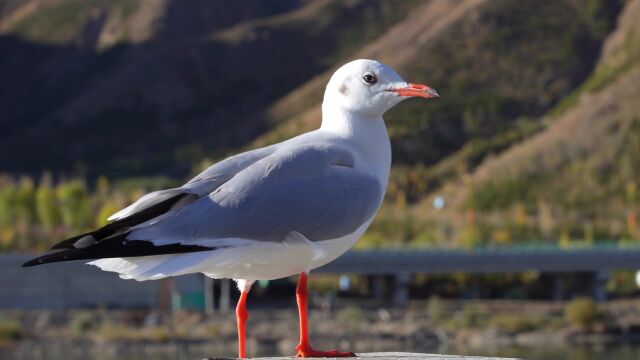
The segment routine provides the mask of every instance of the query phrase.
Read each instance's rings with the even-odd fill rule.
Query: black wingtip
[[[41,258],[37,258],[30,260],[22,264],[22,267],[32,267],[38,265],[44,264],[44,260],[43,262]]]
[[[71,244],[76,241],[77,241],[75,237],[71,239],[70,239],[57,243],[50,247],[50,250],[61,250],[73,248],[69,246]]]
[[[86,236],[92,236],[95,241],[99,242],[110,237],[116,236],[119,233],[126,231],[131,227],[137,225],[161,215],[165,213],[180,201],[194,201],[199,197],[194,194],[188,193],[178,193],[174,196],[166,199],[147,208],[141,210],[124,218],[115,220],[96,230],[77,235],[53,245],[50,250],[72,250],[77,248],[73,245]]]
[[[26,262],[22,264],[22,267],[29,267],[51,263],[72,260],[74,259],[69,256],[69,251],[56,251],[58,252],[53,252],[37,257]]]
[[[133,257],[183,253],[192,252],[217,250],[215,247],[208,247],[197,245],[185,245],[177,243],[156,246],[152,242],[141,240],[126,240],[127,232],[116,237],[105,240],[84,248],[80,248],[68,249],[54,252],[35,258],[24,263],[21,267],[29,267],[51,263],[62,262],[77,260],[88,260],[106,258]]]
[[[50,250],[56,250],[67,249],[67,248],[64,243],[65,242],[60,242],[55,244],[50,247]]]

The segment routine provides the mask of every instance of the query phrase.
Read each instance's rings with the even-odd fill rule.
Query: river
[[[200,360],[208,357],[233,356],[232,346],[219,349],[209,346],[183,344],[174,346],[135,346],[123,349],[106,351],[94,348],[87,348],[85,344],[68,344],[63,346],[53,345],[31,344],[27,350],[13,351],[6,349],[0,352],[0,360],[85,360],[89,358],[93,360]],[[490,348],[462,348],[453,346],[433,348],[407,348],[406,345],[398,344],[398,346],[386,349],[377,348],[376,351],[399,351],[429,353],[505,357],[512,357],[531,360],[636,360],[640,359],[640,344],[622,344],[602,346],[528,347],[502,347],[498,346]],[[274,350],[265,349],[251,356],[279,356],[286,355]]]

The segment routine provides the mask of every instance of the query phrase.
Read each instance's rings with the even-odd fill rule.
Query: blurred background
[[[640,0],[423,0],[274,0],[216,1],[194,0],[0,0],[0,358],[190,359],[235,355],[234,283],[208,280],[196,275],[145,283],[123,280],[76,263],[21,269],[19,263],[65,237],[105,224],[108,216],[150,190],[176,186],[226,155],[277,142],[318,127],[324,86],[337,66],[357,58],[373,58],[389,64],[405,78],[437,88],[442,97],[433,101],[408,100],[385,115],[393,147],[393,167],[385,201],[374,223],[353,250],[312,276],[312,338],[318,346],[347,348],[356,352],[389,350],[525,357],[529,359],[639,359],[640,344],[640,230],[638,226],[640,167]],[[293,278],[257,284],[250,296],[249,351],[250,355],[291,355],[297,339]]]

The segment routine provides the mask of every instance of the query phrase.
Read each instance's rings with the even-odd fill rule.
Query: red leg
[[[336,350],[326,351],[319,351],[312,348],[309,341],[308,332],[307,309],[307,302],[308,298],[307,289],[307,273],[300,273],[300,274],[296,290],[296,295],[299,313],[300,323],[300,342],[296,348],[298,352],[297,352],[296,356],[305,358],[310,357],[353,357],[356,355],[352,352],[340,352]]]
[[[248,320],[249,316],[248,312],[246,308],[246,303],[247,295],[249,290],[245,288],[242,291],[236,307],[237,328],[238,334],[238,358],[246,358],[245,337],[246,321]]]

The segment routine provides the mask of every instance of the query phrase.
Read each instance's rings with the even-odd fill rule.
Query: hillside
[[[162,1],[133,5],[127,2],[57,0],[16,2],[2,1],[0,49],[5,56],[0,61],[0,75],[7,80],[0,85],[0,105],[5,112],[0,123],[0,166],[4,171],[38,173],[43,167],[62,173],[83,169],[90,174],[117,176],[165,174],[182,177],[201,159],[218,157],[257,138],[254,144],[272,142],[318,125],[318,107],[325,82],[335,67],[355,57],[373,57],[389,63],[408,78],[432,84],[445,95],[442,100],[428,105],[412,100],[388,115],[397,162],[434,164],[469,143],[510,132],[519,118],[540,116],[586,78],[595,63],[602,41],[618,10],[612,2],[592,1],[587,9],[572,0],[555,1],[541,7],[534,1],[515,3],[506,0],[457,2],[453,1],[299,1],[253,2],[239,6],[236,2]],[[489,150],[480,145],[470,161],[475,163]],[[515,139],[511,137],[494,146],[503,147]]]
[[[637,190],[640,119],[637,103],[640,55],[639,0],[617,1],[452,0],[248,1],[163,0],[150,2],[62,0],[0,0],[0,132],[0,225],[22,224],[0,233],[0,247],[18,238],[29,240],[57,232],[54,237],[103,223],[105,215],[139,196],[140,192],[180,181],[199,168],[231,152],[275,142],[319,126],[322,93],[327,80],[338,66],[355,58],[374,58],[390,64],[409,81],[428,83],[443,95],[433,101],[408,100],[385,115],[392,141],[394,162],[386,202],[361,246],[399,244],[466,245],[511,243],[516,240],[587,238],[637,239]],[[50,170],[39,184],[20,173],[36,178]],[[435,197],[441,197],[442,209],[432,207]],[[160,176],[150,183],[135,178]]]
[[[5,54],[0,61],[0,106],[3,110],[0,126],[0,168],[5,171],[38,173],[45,167],[58,172],[69,172],[81,167],[90,173],[117,176],[164,174],[185,177],[193,163],[206,156],[215,156],[242,145],[269,128],[264,113],[269,104],[334,63],[352,45],[348,42],[358,33],[358,41],[365,42],[379,35],[408,11],[412,2],[340,1],[305,2],[301,1],[252,2],[162,1],[133,5],[128,2],[61,0],[23,2],[3,2],[4,17],[1,22],[0,51]]]
[[[640,0],[627,2],[615,30],[605,41],[602,54],[594,71],[582,85],[539,121],[546,125],[539,133],[482,162],[472,174],[448,183],[435,193],[450,200],[448,215],[437,214],[425,200],[422,207],[428,215],[449,217],[468,208],[476,211],[476,230],[482,233],[477,237],[497,241],[525,235],[532,239],[583,238],[590,239],[635,239],[639,237],[636,215],[639,209],[637,189],[640,172],[640,104],[637,99],[640,92],[640,26],[637,21],[640,16]]]
[[[601,2],[597,10],[589,10],[570,1],[547,2],[543,8],[533,1],[514,2],[498,0],[457,2],[447,1],[424,2],[412,10],[410,15],[379,38],[354,52],[354,57],[376,58],[391,65],[409,80],[429,83],[443,94],[440,100],[427,105],[419,101],[411,101],[393,110],[386,116],[393,142],[395,163],[435,163],[472,141],[482,147],[482,140],[510,131],[521,117],[537,118],[565,96],[588,76],[598,57],[602,39],[615,20],[617,9],[613,2]],[[285,122],[275,132],[268,134],[260,144],[274,141],[316,126],[319,120],[319,105],[324,85],[334,69],[330,69],[277,102],[269,114],[278,122]]]

